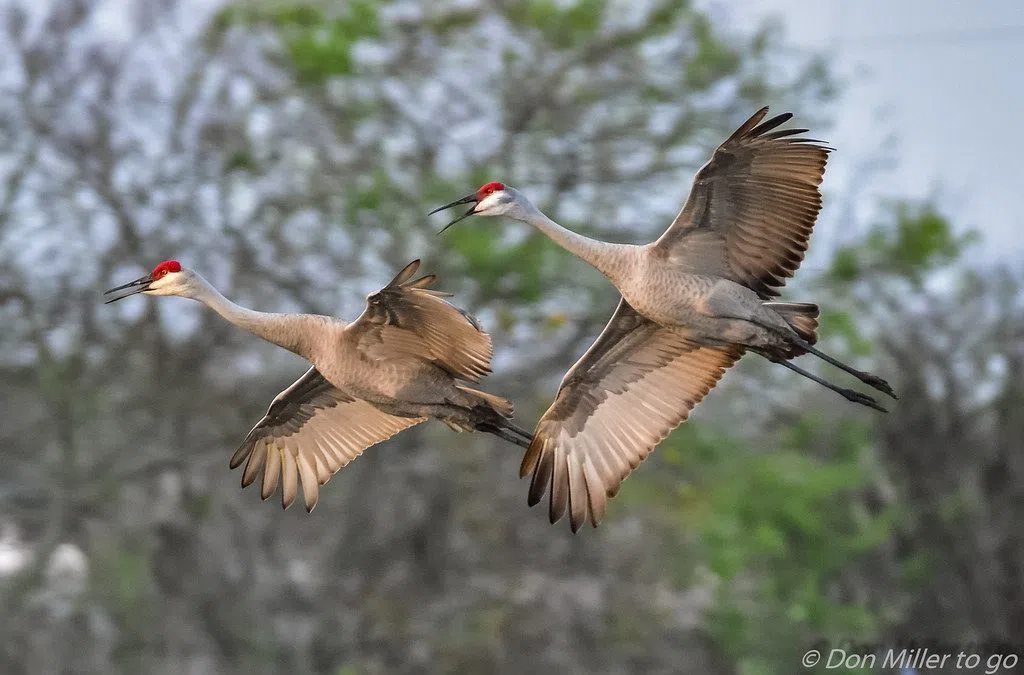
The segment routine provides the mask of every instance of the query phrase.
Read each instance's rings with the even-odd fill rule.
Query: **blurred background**
[[[816,641],[1020,642],[1024,631],[1024,239],[1019,206],[1024,8],[1017,0],[860,1],[496,0],[227,3],[214,0],[0,1],[0,673],[655,673],[801,673],[800,656]],[[525,226],[496,220],[469,221],[436,238],[444,221],[425,212],[494,179],[516,185],[560,223],[606,240],[645,242],[661,233],[687,195],[693,172],[734,127],[765,103],[836,147],[823,186],[826,202],[807,261],[784,297],[821,303],[826,350],[890,379],[902,397],[886,417],[853,405],[765,361],[746,358],[624,485],[602,526],[575,535],[528,507],[516,447],[430,423],[375,447],[332,479],[311,516],[241,490],[227,459],[275,395],[305,370],[300,359],[239,331],[189,300],[137,298],[104,307],[99,293],[173,257],[198,270],[236,302],[259,309],[356,316],[370,293],[415,256],[491,330],[497,369],[484,388],[513,397],[522,425],[531,426],[553,398],[560,377],[598,334],[618,300],[610,283]]]

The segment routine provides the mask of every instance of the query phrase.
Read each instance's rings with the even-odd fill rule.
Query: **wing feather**
[[[281,488],[282,506],[287,509],[296,499],[300,485],[307,511],[312,511],[318,502],[320,486],[328,482],[331,476],[359,455],[368,447],[388,438],[402,430],[423,422],[425,418],[398,417],[380,410],[368,402],[351,396],[330,384],[315,367],[310,369],[292,385],[275,398],[263,419],[255,425],[229,462],[233,470],[245,462],[241,483],[243,488],[253,483],[262,471],[261,498],[265,501]]]
[[[255,443],[253,447],[254,451],[266,453],[267,458],[261,488],[261,499],[266,500],[276,491],[280,478],[282,464],[280,451],[272,441],[272,439],[263,439],[259,442]]]
[[[615,495],[624,480],[677,425],[681,423],[743,353],[742,347],[700,345],[687,339],[684,334],[658,325],[642,317],[623,299],[599,338],[564,377],[554,402],[541,418],[533,441],[524,456],[519,474],[524,477],[532,472],[528,503],[534,506],[548,493],[550,522],[556,522],[568,511],[574,533],[588,518],[595,527],[604,516],[607,500]]]
[[[379,291],[368,296],[365,311],[346,329],[358,336],[358,344],[370,358],[388,359],[405,356],[435,363],[455,377],[476,382],[491,371],[492,346],[490,337],[473,317],[444,299],[449,294],[427,288],[436,279],[431,274],[409,282],[419,265],[417,260],[411,263],[390,283]]]
[[[816,140],[799,136],[805,129],[772,130],[793,117],[788,113],[763,121],[769,109],[763,108],[750,118],[718,148],[708,163],[698,171],[686,203],[671,225],[655,243],[655,248],[675,257],[691,272],[723,276],[747,286],[766,299],[779,295],[780,289],[801,264],[822,202],[820,188],[830,148]]]

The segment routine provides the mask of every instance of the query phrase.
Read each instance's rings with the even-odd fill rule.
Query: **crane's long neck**
[[[326,343],[332,330],[332,324],[341,322],[323,316],[307,314],[289,314],[260,312],[243,307],[229,300],[204,279],[196,275],[196,285],[190,297],[207,305],[231,323],[267,341],[282,347],[309,360],[313,360],[318,346]]]
[[[605,242],[593,239],[567,229],[552,220],[530,203],[522,220],[543,233],[564,249],[576,255],[597,269],[617,285],[626,272],[632,246]]]

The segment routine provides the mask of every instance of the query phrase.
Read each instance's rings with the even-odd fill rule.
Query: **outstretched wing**
[[[655,243],[655,247],[678,259],[693,272],[720,275],[746,285],[765,299],[779,295],[779,290],[801,264],[821,205],[820,185],[830,149],[814,139],[796,137],[807,129],[788,129],[771,131],[793,117],[789,112],[762,122],[768,111],[766,106],[750,118],[717,149],[712,157],[697,173],[687,201],[673,223]]]
[[[540,420],[533,441],[524,456],[520,470],[521,478],[532,472],[528,504],[537,504],[545,493],[549,492],[551,523],[560,519],[568,506],[572,531],[576,531],[588,517],[594,526],[603,518],[607,499],[616,495],[621,483],[668,433],[688,417],[690,411],[716,384],[726,370],[744,353],[740,346],[709,347],[691,342],[682,334],[660,326],[642,317],[623,298],[606,327],[594,344],[565,375],[555,400]]]
[[[263,419],[250,431],[245,440],[230,460],[230,468],[235,469],[245,461],[241,483],[243,488],[251,485],[262,472],[261,498],[266,501],[281,486],[282,506],[287,509],[296,497],[300,478],[307,511],[312,511],[318,501],[319,486],[325,484],[335,472],[360,455],[366,448],[390,437],[402,430],[425,421],[423,417],[411,418],[393,416],[381,411],[366,401],[352,397],[332,385],[313,367],[274,399]]]
[[[469,314],[443,299],[451,294],[425,288],[437,280],[433,274],[410,281],[421,263],[418,259],[408,265],[384,288],[368,297],[366,310],[346,329],[357,333],[359,346],[372,358],[388,359],[404,355],[432,362],[459,378],[475,381],[490,373],[492,346],[490,337]]]

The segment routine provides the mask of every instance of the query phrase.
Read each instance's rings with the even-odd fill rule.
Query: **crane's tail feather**
[[[474,398],[477,402],[472,408],[472,414],[475,419],[474,425],[477,430],[492,434],[521,447],[528,448],[533,437],[531,433],[517,426],[510,421],[514,411],[513,403],[508,399],[462,385],[456,385],[456,388]]]
[[[774,311],[781,316],[792,329],[799,335],[801,339],[812,345],[817,342],[817,336],[819,309],[817,305],[812,303],[764,302],[763,306]]]
[[[762,306],[775,312],[792,328],[796,335],[789,344],[760,349],[761,353],[770,358],[788,360],[807,353],[812,354],[856,377],[861,381],[895,399],[898,397],[892,387],[882,378],[867,372],[860,371],[820,351],[813,346],[817,341],[817,336],[819,309],[814,303],[764,302]]]
[[[776,356],[782,359],[792,359],[808,352],[798,343],[809,344],[817,343],[817,336],[819,309],[817,305],[812,303],[764,302],[761,307],[774,312],[785,321],[788,326],[795,332],[798,339],[774,346],[770,350]]]
[[[485,405],[491,409],[501,417],[508,418],[513,415],[514,409],[512,402],[507,399],[479,390],[462,385],[454,385],[457,389],[479,400],[480,403]]]

